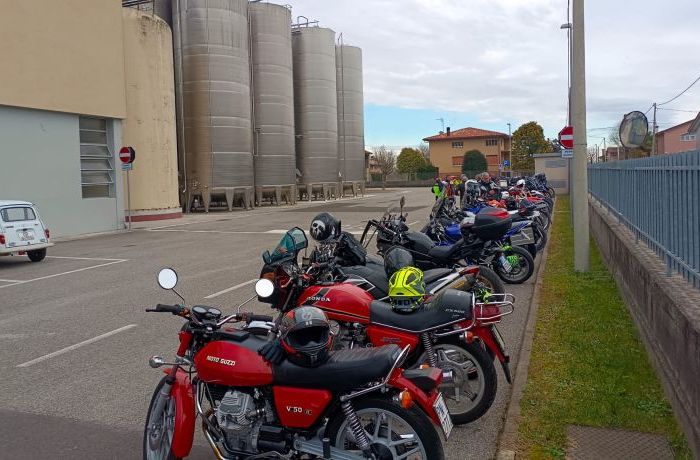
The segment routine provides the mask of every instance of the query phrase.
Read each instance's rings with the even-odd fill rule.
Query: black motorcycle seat
[[[273,367],[274,384],[310,388],[322,388],[337,392],[346,392],[357,388],[370,382],[375,382],[383,379],[388,373],[401,352],[401,348],[393,343],[385,346],[373,348],[361,348],[338,350],[331,352],[328,360],[323,364],[317,367],[302,367],[285,360],[280,364]]]
[[[454,257],[460,246],[460,243],[454,243],[456,244],[445,246],[434,246],[429,250],[428,255],[433,258],[445,262],[451,261]]]
[[[467,292],[454,289],[446,289],[440,293],[413,312],[407,313],[394,312],[391,304],[383,301],[373,301],[370,310],[370,323],[381,325],[413,332],[420,332],[436,328],[456,321],[461,319],[468,320],[472,318],[472,294]]]
[[[434,269],[424,270],[424,280],[426,285],[437,281],[441,278],[451,274],[453,271],[452,269],[444,268],[438,268]]]

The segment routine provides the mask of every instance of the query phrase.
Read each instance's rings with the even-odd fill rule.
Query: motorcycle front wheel
[[[172,453],[171,449],[174,433],[174,425],[176,404],[174,398],[165,396],[161,394],[161,390],[166,381],[164,376],[157,386],[153,394],[148,410],[144,432],[143,441],[143,460],[178,460]],[[160,411],[156,409],[162,407]],[[167,400],[162,401],[163,397]]]
[[[410,409],[405,409],[392,399],[385,397],[371,396],[353,400],[352,405],[362,427],[367,434],[375,458],[386,460],[444,460],[444,455],[441,438],[428,416],[415,404]],[[338,411],[330,418],[325,431],[325,437],[329,438],[333,446],[362,456],[363,454],[355,442],[355,438],[349,423],[343,412]]]
[[[503,252],[503,254],[511,265],[511,269],[509,272],[500,262],[500,257],[494,258],[492,265],[498,276],[507,284],[521,284],[528,280],[534,271],[534,260],[526,249],[516,246],[512,246]]]

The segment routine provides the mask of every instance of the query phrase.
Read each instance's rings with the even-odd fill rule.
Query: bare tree
[[[373,155],[381,174],[382,180],[382,189],[386,189],[386,178],[395,171],[396,163],[396,157],[394,152],[383,145],[374,149],[374,153]]]
[[[430,155],[429,146],[427,143],[423,142],[424,143],[420,143],[416,148],[423,156],[426,160],[427,162],[430,158]]]
[[[610,129],[607,139],[609,143],[616,146],[620,146],[622,145],[620,141],[619,132],[619,127],[620,129],[619,122],[617,125]]]

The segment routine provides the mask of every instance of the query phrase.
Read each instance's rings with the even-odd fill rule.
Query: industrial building
[[[131,221],[176,218],[183,212],[262,205],[265,201],[294,203],[299,199],[329,199],[364,190],[365,169],[361,49],[345,45],[330,28],[319,27],[317,21],[293,20],[289,6],[243,0],[65,0],[38,0],[31,2],[5,2],[0,17],[0,65],[4,69],[0,95],[0,157],[0,197],[35,201],[55,236],[71,235],[122,229],[130,214]],[[122,145],[135,148],[137,157],[129,174],[129,190],[116,153]]]

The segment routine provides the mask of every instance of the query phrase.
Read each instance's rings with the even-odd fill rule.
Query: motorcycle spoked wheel
[[[158,415],[154,412],[160,401],[164,396],[161,393],[161,389],[166,381],[164,376],[155,389],[149,406],[144,430],[143,443],[143,456],[144,460],[175,460],[179,459],[172,454],[171,449],[174,433],[174,424],[176,404],[174,398],[168,396],[168,401],[166,401],[162,411]]]
[[[453,374],[454,384],[449,384],[439,387],[442,393],[454,424],[459,425],[469,423],[483,416],[492,406],[497,390],[497,376],[494,362],[484,347],[477,341],[470,343],[456,340],[449,343],[438,343],[433,346],[436,355],[438,367],[444,370],[451,370]],[[417,361],[421,363],[428,362],[425,354]]]
[[[396,460],[400,459],[415,460],[444,460],[444,455],[441,438],[428,416],[415,404],[410,409],[405,409],[392,399],[372,396],[353,400],[352,404],[360,422],[367,434],[376,460]],[[325,437],[329,438],[333,446],[349,451],[361,456],[362,452],[357,446],[348,422],[342,411],[337,411],[326,426]]]
[[[512,246],[503,251],[503,255],[508,259],[511,265],[511,271],[508,272],[501,264],[498,257],[494,258],[493,263],[493,267],[498,276],[507,284],[521,284],[528,280],[534,271],[534,260],[526,249],[516,246]]]

